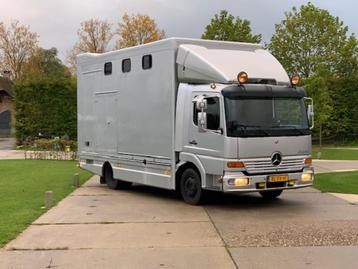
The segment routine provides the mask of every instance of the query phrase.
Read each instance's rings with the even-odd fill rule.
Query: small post
[[[76,172],[73,176],[73,186],[74,188],[78,188],[80,185],[79,178],[79,174],[77,173]]]
[[[322,124],[320,124],[319,127],[319,152],[317,154],[317,159],[321,159],[322,145]]]
[[[53,201],[53,192],[51,191],[46,191],[45,194],[45,205],[46,209],[50,209],[52,207]]]

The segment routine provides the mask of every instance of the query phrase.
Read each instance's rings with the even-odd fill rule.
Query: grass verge
[[[57,203],[66,196],[73,191],[72,182],[72,175],[79,172],[81,185],[92,176],[90,173],[77,167],[74,161],[31,160],[0,160],[0,188],[1,192],[0,199],[0,247],[4,246],[7,242],[14,238],[31,223],[47,210],[41,208],[44,204],[44,192],[51,190],[54,194],[54,202]]]
[[[332,149],[322,148],[321,153],[321,159],[330,160],[358,160],[358,150],[348,149]],[[319,148],[313,147],[312,154],[312,156],[315,160],[317,157],[317,153],[320,151]]]
[[[315,175],[314,187],[323,192],[347,193],[352,194],[358,194],[358,170],[353,172],[330,173],[318,174]]]

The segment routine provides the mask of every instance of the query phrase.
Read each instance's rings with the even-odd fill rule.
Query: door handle
[[[191,140],[190,142],[189,140],[189,144],[193,145],[197,145],[197,144],[196,140]]]

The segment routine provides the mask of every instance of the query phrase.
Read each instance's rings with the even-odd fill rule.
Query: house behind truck
[[[313,117],[313,108],[306,96],[304,89],[292,84],[286,72],[278,61],[260,45],[243,43],[176,38],[171,38],[147,44],[102,54],[85,53],[78,56],[78,146],[80,166],[101,176],[101,183],[105,183],[111,188],[128,188],[133,182],[178,191],[187,203],[196,204],[201,203],[206,190],[226,192],[258,192],[265,198],[276,198],[283,190],[310,186],[313,181],[310,122]]]

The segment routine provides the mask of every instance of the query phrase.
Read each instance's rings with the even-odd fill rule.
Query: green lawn
[[[358,171],[353,172],[330,173],[320,174],[315,175],[314,187],[318,189],[323,192],[327,192],[344,193],[358,194]]]
[[[346,149],[334,149],[322,148],[321,153],[321,159],[332,160],[358,160],[358,150]],[[313,146],[312,155],[314,159],[317,158],[317,153],[319,150],[319,148]]]
[[[77,167],[74,161],[31,160],[0,160],[0,247],[13,238],[42,214],[47,210],[40,208],[44,206],[44,192],[50,190],[54,192],[54,199],[56,203],[73,191],[72,182],[72,175],[79,172],[81,184],[85,182],[92,174]]]

